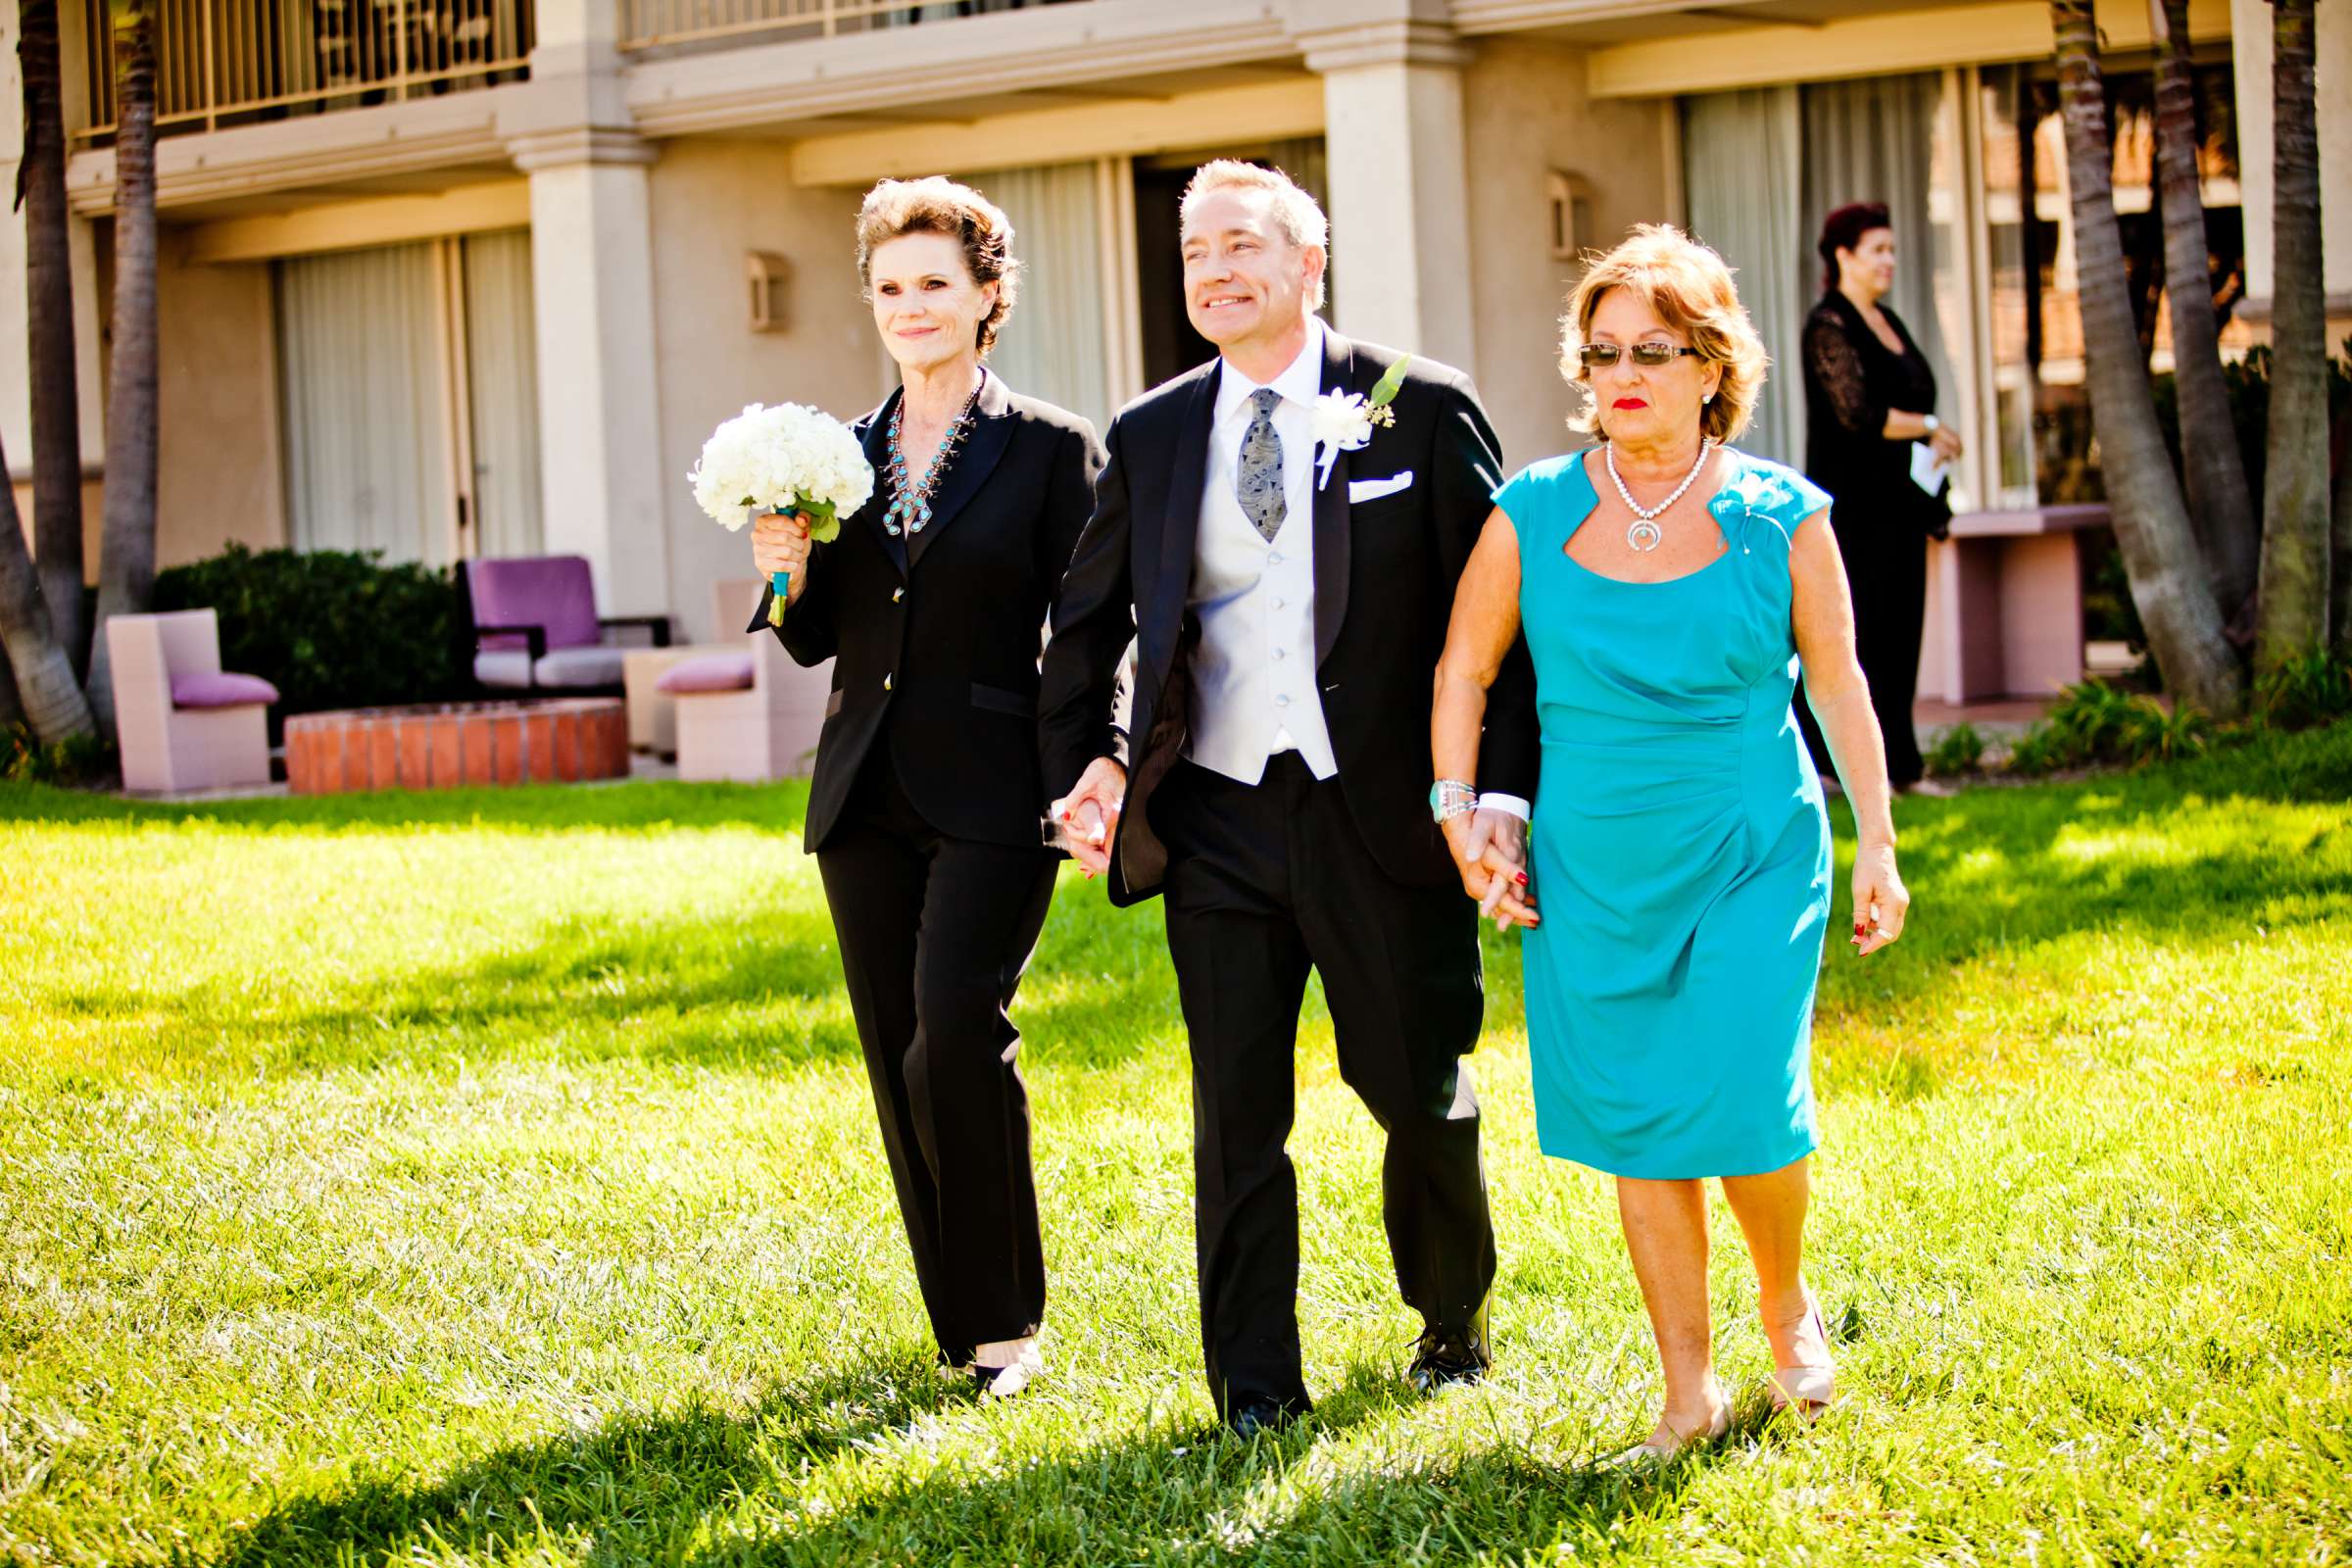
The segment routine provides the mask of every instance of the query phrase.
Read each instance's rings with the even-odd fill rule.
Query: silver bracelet
[[[1471,813],[1477,809],[1478,796],[1474,785],[1462,780],[1442,779],[1435,782],[1430,793],[1430,805],[1434,821],[1441,826],[1455,817]]]

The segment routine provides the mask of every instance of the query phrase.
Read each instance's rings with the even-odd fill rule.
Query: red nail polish
[[[1515,879],[1518,884],[1523,886],[1527,884],[1529,879],[1525,872],[1515,873]]]

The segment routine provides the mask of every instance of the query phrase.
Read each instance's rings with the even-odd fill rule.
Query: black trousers
[[[1454,887],[1405,887],[1381,871],[1358,833],[1337,781],[1317,782],[1296,753],[1280,754],[1255,787],[1181,762],[1151,799],[1152,823],[1170,851],[1164,911],[1194,1065],[1198,1263],[1206,1371],[1220,1416],[1252,1396],[1306,1408],[1296,1309],[1298,1264],[1298,1184],[1285,1146],[1294,1119],[1296,1024],[1310,966],[1324,978],[1342,1074],[1388,1135],[1382,1179],[1386,1229],[1403,1299],[1433,1327],[1480,1333],[1496,1263],[1478,1142],[1479,1108],[1463,1055],[1476,1046],[1484,1003],[1474,906]]]
[[[1054,884],[1057,858],[1047,852],[947,838],[932,830],[906,798],[884,748],[860,772],[854,808],[816,858],[839,937],[847,984],[916,1271],[935,1338],[952,1363],[967,1362],[975,1345],[1035,1333],[1043,1317],[1045,1282],[1026,1094],[1015,1060],[1019,1036],[1006,1012],[1044,924]]]
[[[1912,719],[1924,627],[1926,577],[1926,538],[1906,523],[1890,523],[1842,531],[1838,535],[1853,601],[1858,659],[1869,685],[1872,705],[1884,737],[1890,783],[1899,788],[1919,782],[1925,769]],[[1801,685],[1795,704],[1800,728],[1820,771],[1830,777],[1832,760]]]

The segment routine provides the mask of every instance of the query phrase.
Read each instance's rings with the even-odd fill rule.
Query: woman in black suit
[[[1804,324],[1802,360],[1808,421],[1806,475],[1833,497],[1832,523],[1850,582],[1858,651],[1886,749],[1889,781],[1899,790],[1919,787],[1924,771],[1911,717],[1924,621],[1927,539],[1945,535],[1950,515],[1946,483],[1931,494],[1912,480],[1911,453],[1922,442],[1947,465],[1962,455],[1959,435],[1936,418],[1935,374],[1900,319],[1883,301],[1893,280],[1896,241],[1884,204],[1856,202],[1829,214],[1817,247],[1824,264],[1823,296]],[[1798,700],[1796,710],[1817,760],[1826,768],[1826,755],[1806,702]]]
[[[1035,741],[1039,649],[1048,607],[1088,518],[1102,452],[1087,419],[1013,392],[983,364],[1014,301],[1017,273],[1006,217],[974,189],[938,177],[879,183],[865,198],[858,227],[860,278],[903,385],[854,427],[878,474],[874,494],[830,543],[811,546],[802,517],[761,517],[753,531],[758,571],[791,573],[780,639],[802,665],[835,661],[805,825],[805,846],[817,857],[920,1286],[945,1366],[968,1369],[985,1393],[1015,1395],[1037,1371],[1045,1278],[1017,1034],[1006,1012],[1046,916],[1060,857],[1040,842],[1045,794]],[[771,590],[752,625],[766,624]]]

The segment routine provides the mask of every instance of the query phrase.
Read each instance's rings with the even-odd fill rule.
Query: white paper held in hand
[[[1940,490],[1947,468],[1946,463],[1926,442],[1914,442],[1911,447],[1909,470],[1911,479],[1923,491],[1932,496]]]

